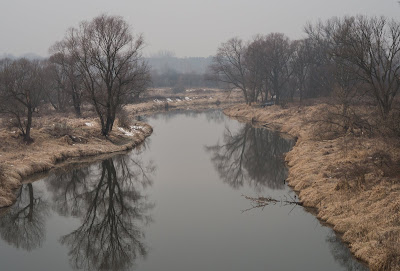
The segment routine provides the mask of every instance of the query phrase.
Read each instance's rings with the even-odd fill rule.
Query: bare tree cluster
[[[378,106],[381,119],[387,119],[391,112],[400,88],[400,22],[383,18],[358,16],[354,17],[335,18],[314,24],[305,25],[305,31],[307,35],[306,39],[292,41],[283,34],[279,33],[272,33],[266,36],[258,35],[252,41],[246,42],[238,38],[233,38],[224,43],[219,47],[210,67],[210,73],[214,80],[225,83],[230,90],[235,89],[241,90],[247,104],[269,101],[273,96],[276,104],[281,104],[286,100],[293,100],[293,96],[298,96],[301,102],[305,98],[312,98],[324,96],[332,96],[342,104],[343,114],[347,112],[350,103],[359,97],[371,99]]]
[[[230,90],[235,89],[241,90],[247,104],[250,104],[259,101],[266,101],[275,97],[277,104],[289,89],[290,78],[293,72],[292,63],[295,57],[295,48],[290,41],[284,34],[278,33],[272,33],[266,36],[258,35],[251,41],[246,43],[241,39],[237,38],[233,38],[224,43],[218,48],[217,53],[213,58],[213,62],[210,66],[210,77],[216,81],[224,83]]]
[[[21,132],[24,141],[28,143],[32,142],[31,134],[31,130],[33,114],[41,102],[44,93],[47,87],[47,84],[45,68],[45,63],[40,61],[31,61],[24,59],[13,61],[7,59],[0,61],[0,112],[6,115]]]
[[[113,124],[117,114],[123,105],[139,97],[147,88],[150,78],[150,74],[146,63],[142,57],[141,52],[144,46],[144,40],[142,35],[134,36],[130,26],[122,17],[101,15],[88,22],[81,22],[78,28],[72,28],[68,30],[63,40],[56,43],[50,48],[51,57],[42,61],[22,59],[15,60],[5,59],[0,61],[0,111],[6,119],[11,121],[13,126],[18,127],[25,141],[29,143],[33,141],[30,134],[34,112],[43,104],[49,104],[57,111],[64,111],[69,107],[73,107],[77,117],[81,116],[83,102],[90,103],[99,117],[102,135],[107,136],[113,128]]]

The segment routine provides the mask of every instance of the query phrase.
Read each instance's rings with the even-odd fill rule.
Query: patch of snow
[[[124,135],[132,137],[133,135],[134,137],[134,133],[132,132],[127,131],[123,128],[122,127],[118,127],[118,130],[122,132]]]
[[[188,97],[185,97],[186,102],[187,101],[188,101],[192,100]]]
[[[130,129],[137,130],[142,130],[143,128],[143,126],[139,126],[135,125],[130,127],[132,128]]]
[[[173,100],[169,98],[167,98],[168,103],[169,102],[172,102]]]
[[[95,125],[93,123],[87,122],[84,124],[87,126],[92,127]]]

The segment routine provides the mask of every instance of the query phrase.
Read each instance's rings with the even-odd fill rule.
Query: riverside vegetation
[[[331,19],[305,25],[306,39],[292,41],[281,32],[255,36],[251,41],[246,42],[239,38],[233,38],[220,45],[210,67],[209,77],[226,85],[227,89],[236,89],[242,92],[247,105],[238,105],[224,111],[227,115],[277,128],[298,138],[296,146],[285,156],[290,167],[288,183],[297,191],[304,206],[315,207],[319,218],[333,225],[334,229],[343,234],[343,240],[348,243],[355,256],[366,262],[372,270],[400,270],[400,264],[400,208],[400,174],[400,101],[398,95],[400,87],[400,22],[383,17],[356,16]]]
[[[216,106],[229,100],[236,102],[243,98],[247,105],[236,105],[225,110],[225,114],[281,130],[298,138],[296,145],[285,157],[290,167],[288,183],[298,192],[303,205],[316,208],[318,217],[333,225],[334,229],[343,234],[343,240],[348,243],[355,256],[366,262],[372,270],[400,270],[400,203],[399,199],[400,145],[400,104],[398,94],[400,87],[400,23],[392,19],[362,16],[338,18],[305,25],[306,39],[292,41],[281,32],[255,36],[250,42],[235,37],[222,44],[213,59],[206,77],[233,96],[193,93],[189,95],[181,85],[173,88],[174,96],[152,97],[141,105],[133,104],[146,98],[151,81],[149,69],[141,54],[144,43],[143,37],[133,35],[128,24],[120,17],[101,15],[89,22],[83,22],[76,28],[69,29],[64,38],[50,47],[51,57],[45,60],[0,60],[0,93],[1,133],[0,204],[4,206],[13,203],[12,190],[19,185],[22,178],[35,172],[49,169],[65,158],[123,150],[135,146],[151,133],[151,126],[131,120],[133,113],[198,106]],[[261,109],[260,104],[273,106]]]

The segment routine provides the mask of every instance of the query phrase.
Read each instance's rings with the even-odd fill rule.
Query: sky
[[[28,53],[32,53],[43,56],[48,56],[48,48],[57,41],[62,39],[68,27],[76,27],[82,20],[89,20],[103,13],[122,16],[132,27],[134,33],[143,33],[146,43],[144,51],[144,56],[151,56],[162,50],[174,52],[177,57],[206,57],[214,54],[220,44],[233,37],[238,37],[248,40],[258,34],[267,34],[273,32],[281,32],[293,39],[298,39],[304,37],[303,27],[308,22],[315,22],[319,19],[325,20],[334,16],[357,15],[384,16],[400,20],[400,5],[397,0],[239,0],[101,0],[0,0],[0,55],[9,54],[20,56]]]

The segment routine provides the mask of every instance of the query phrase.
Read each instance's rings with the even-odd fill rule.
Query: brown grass
[[[35,116],[32,132],[34,143],[25,146],[16,128],[0,129],[0,208],[11,205],[15,199],[14,190],[20,186],[21,180],[33,174],[48,171],[67,159],[79,157],[94,156],[131,149],[141,142],[152,133],[152,128],[147,124],[133,121],[133,116],[137,114],[144,115],[166,110],[185,109],[197,109],[222,108],[243,101],[241,93],[237,91],[229,93],[216,89],[203,89],[193,90],[180,94],[173,94],[171,90],[155,89],[147,96],[148,102],[125,106],[123,111],[119,114],[114,126],[119,126],[127,129],[131,125],[144,126],[143,130],[138,130],[134,137],[127,136],[115,127],[107,140],[100,135],[100,125],[89,105],[85,105],[84,118],[78,120],[73,112],[57,113],[49,107],[42,107],[40,116]],[[173,100],[167,102],[167,98]],[[92,126],[85,124],[89,122]],[[0,123],[4,121],[0,119]]]
[[[359,136],[338,133],[329,137],[318,137],[316,131],[321,128],[318,123],[310,120],[319,118],[327,110],[328,104],[319,104],[305,107],[293,106],[285,109],[275,106],[264,109],[241,105],[234,106],[223,111],[229,116],[260,123],[290,134],[298,138],[296,145],[286,156],[286,160],[290,168],[288,182],[299,195],[301,200],[305,206],[316,208],[317,216],[333,226],[334,230],[343,234],[343,241],[347,243],[356,257],[369,264],[370,270],[400,270],[400,149],[398,142],[377,136],[373,137]]]
[[[24,144],[17,131],[4,129],[0,130],[0,165],[0,207],[10,206],[14,201],[15,197],[13,191],[20,186],[22,179],[35,173],[47,171],[53,168],[59,163],[69,158],[91,156],[102,154],[122,151],[130,149],[144,141],[144,139],[152,133],[152,128],[148,125],[144,123],[134,123],[134,125],[143,126],[142,130],[136,130],[134,136],[127,136],[115,127],[107,140],[100,135],[100,127],[95,118],[78,119],[70,117],[65,117],[61,115],[54,114],[50,117],[43,117],[36,119],[35,126],[32,130],[33,143],[29,145]],[[92,126],[87,126],[88,122]]]
[[[240,91],[225,92],[217,89],[200,89],[178,94],[173,94],[170,90],[160,89],[154,89],[147,97],[148,101],[137,104],[128,105],[124,107],[126,111],[136,114],[144,115],[151,114],[155,112],[184,109],[189,110],[196,109],[196,110],[216,108],[225,108],[230,105],[243,102],[243,97]],[[185,99],[187,96],[188,100]],[[173,101],[166,100],[168,99]]]

